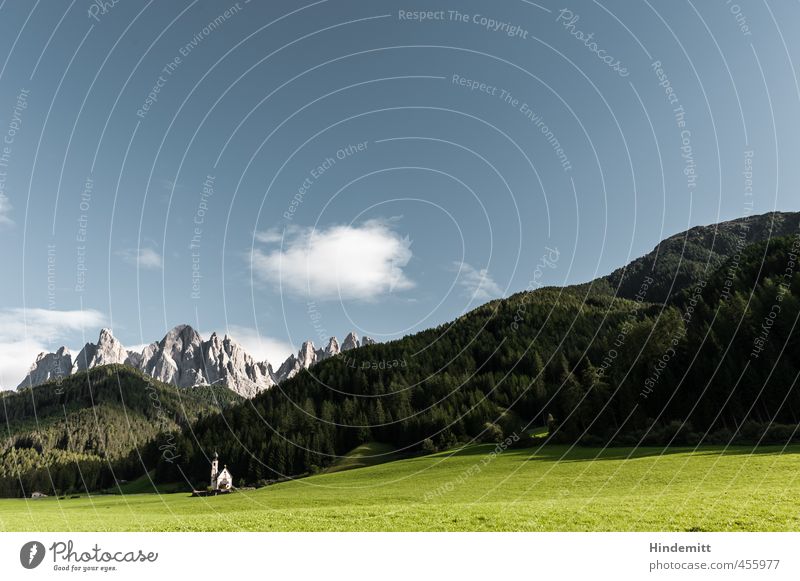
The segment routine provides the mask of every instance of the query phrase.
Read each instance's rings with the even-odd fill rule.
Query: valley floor
[[[493,445],[483,445],[421,457],[328,474],[224,496],[191,498],[186,493],[85,496],[78,499],[0,499],[0,530],[7,531],[464,531],[800,531],[800,446],[748,448],[657,449],[653,448],[599,450],[582,448],[511,449],[495,455]]]

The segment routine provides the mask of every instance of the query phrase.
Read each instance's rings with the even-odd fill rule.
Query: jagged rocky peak
[[[361,346],[373,345],[377,343],[375,339],[372,338],[367,336],[364,336],[361,341]]]
[[[305,341],[302,345],[298,355],[298,361],[303,369],[306,369],[316,363],[316,352],[312,341]]]
[[[182,387],[190,387],[207,383],[204,375],[202,340],[199,334],[190,325],[178,325],[169,331],[157,345],[156,349],[151,358],[142,361],[142,371],[156,379],[165,383],[169,383]]]
[[[128,358],[128,353],[123,346],[113,335],[111,329],[103,328],[100,332],[97,344],[86,343],[84,347],[79,353],[74,362],[74,371],[79,371],[102,365],[113,364],[124,364]]]
[[[64,376],[93,367],[112,363],[129,365],[160,381],[182,387],[189,387],[221,383],[245,397],[251,397],[326,359],[362,345],[370,345],[375,342],[366,336],[361,343],[354,332],[349,333],[341,345],[336,337],[331,337],[324,348],[316,349],[312,341],[305,341],[296,355],[290,355],[276,371],[267,361],[257,361],[238,343],[230,336],[213,333],[206,342],[191,325],[179,325],[168,331],[160,341],[149,344],[140,351],[126,350],[109,329],[101,330],[97,343],[87,343],[75,359],[64,346],[55,353],[41,353],[19,387],[44,383],[60,375]]]
[[[181,359],[194,359],[200,346],[202,343],[202,339],[199,333],[189,325],[178,325],[168,332],[159,344],[162,350],[176,360]]]
[[[218,334],[213,333],[207,342],[203,343],[204,367],[207,374],[206,378],[209,384],[224,383],[231,389],[245,397],[251,397],[273,386],[275,382],[271,366],[266,362],[256,362],[252,356],[245,351],[243,347],[227,334],[221,340]]]
[[[284,363],[279,368],[275,376],[276,382],[281,382],[290,379],[296,375],[301,371],[309,368],[320,360],[325,358],[321,351],[316,351],[312,341],[305,341],[302,345],[297,355],[290,355]]]
[[[317,362],[321,361],[328,358],[335,356],[339,354],[341,350],[338,341],[336,337],[330,337],[327,344],[325,348],[316,351],[316,356]]]
[[[53,353],[40,353],[26,376],[18,386],[18,389],[42,384],[60,377],[69,376],[72,372],[73,362],[71,352],[63,346]]]
[[[355,332],[350,332],[345,338],[342,344],[341,350],[344,351],[357,348],[360,346],[358,336]]]

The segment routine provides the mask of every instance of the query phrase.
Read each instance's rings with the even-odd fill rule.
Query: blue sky
[[[660,239],[690,227],[772,210],[798,210],[798,41],[790,25],[800,19],[797,3],[671,2],[409,2],[368,1],[268,2],[111,2],[0,1],[0,226],[6,275],[0,289],[0,386],[15,386],[38,351],[65,344],[76,350],[106,325],[128,346],[150,342],[178,323],[189,323],[204,332],[226,331],[275,364],[303,341],[356,331],[384,341],[444,322],[489,299],[537,286],[589,281],[649,251]],[[558,258],[543,270],[537,266],[545,255]]]

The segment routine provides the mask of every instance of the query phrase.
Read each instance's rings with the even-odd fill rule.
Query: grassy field
[[[509,450],[493,456],[494,445],[486,445],[332,473],[219,497],[191,498],[186,494],[139,494],[39,500],[0,499],[0,530],[11,531],[190,531],[213,530],[302,531],[613,531],[644,530],[697,531],[800,530],[800,446],[758,448],[704,448],[695,452],[688,449],[637,449],[630,457],[627,449],[600,450],[550,447],[544,450]]]
[[[323,471],[328,474],[357,468],[361,468],[378,465],[398,459],[399,455],[395,453],[395,448],[391,445],[373,442],[360,445],[345,456]]]

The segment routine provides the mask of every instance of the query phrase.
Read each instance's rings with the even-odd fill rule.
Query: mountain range
[[[745,443],[785,443],[799,440],[800,392],[795,387],[800,368],[796,355],[800,346],[800,214],[772,213],[689,230],[664,240],[650,253],[606,277],[571,287],[546,287],[491,301],[448,323],[379,345],[351,334],[341,343],[333,337],[322,350],[307,342],[275,371],[267,362],[257,362],[229,337],[212,336],[205,342],[190,326],[180,326],[139,352],[128,351],[105,329],[96,344],[87,344],[74,359],[65,348],[39,357],[19,392],[0,392],[8,436],[0,448],[0,496],[24,495],[26,490],[98,489],[154,470],[157,483],[204,483],[208,476],[208,450],[218,450],[240,482],[253,484],[314,472],[366,442],[386,443],[402,452],[433,451],[477,440],[492,441],[547,425],[548,441],[594,446],[655,446]],[[118,436],[121,425],[136,441]],[[191,400],[192,410],[184,410],[183,397]],[[54,369],[67,376],[59,385]],[[314,376],[301,371],[315,364]],[[335,354],[352,349],[346,359]]]
[[[31,387],[103,365],[118,364],[130,366],[163,383],[185,388],[209,385],[225,385],[240,396],[249,398],[287,379],[319,362],[354,348],[375,343],[373,339],[365,336],[361,341],[353,331],[347,335],[341,345],[336,337],[331,337],[324,348],[316,349],[312,341],[305,341],[296,355],[290,355],[276,370],[268,361],[258,361],[230,336],[213,333],[206,341],[190,325],[178,325],[169,331],[160,341],[151,343],[139,351],[126,349],[110,330],[105,328],[100,331],[97,343],[87,343],[74,358],[70,350],[63,346],[53,353],[40,353],[18,388]]]

